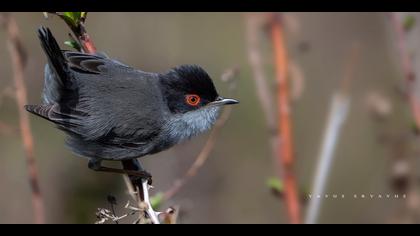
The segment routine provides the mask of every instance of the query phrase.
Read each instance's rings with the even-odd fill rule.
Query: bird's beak
[[[218,97],[216,100],[210,103],[212,105],[222,106],[223,105],[229,105],[238,104],[239,102],[239,101],[234,99],[228,98]]]

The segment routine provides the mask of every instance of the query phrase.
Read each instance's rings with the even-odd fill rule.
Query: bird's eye
[[[193,95],[187,95],[185,101],[186,99],[186,102],[188,105],[195,106],[199,105],[200,101],[200,96],[192,94]]]

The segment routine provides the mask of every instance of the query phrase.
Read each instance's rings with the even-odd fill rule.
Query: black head
[[[181,65],[171,70],[167,73],[161,75],[160,80],[162,87],[162,91],[169,108],[172,113],[184,113],[204,107],[212,104],[233,104],[235,100],[230,100],[230,103],[225,99],[226,103],[222,103],[222,99],[217,92],[212,80],[205,70],[196,65]]]

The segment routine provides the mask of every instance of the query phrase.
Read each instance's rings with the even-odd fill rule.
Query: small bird
[[[44,77],[44,85],[41,105],[25,105],[26,110],[55,124],[66,133],[66,145],[76,154],[89,159],[89,168],[95,170],[122,173],[128,173],[125,170],[101,166],[101,161],[106,160],[124,161],[163,151],[179,143],[208,130],[215,124],[223,105],[237,104],[237,100],[224,98],[219,95],[210,77],[205,70],[196,65],[182,65],[171,69],[164,73],[150,73],[133,68],[99,53],[93,55],[79,52],[61,50],[57,42],[49,29],[45,27],[39,27],[38,34],[41,45],[48,59],[45,69]],[[144,173],[129,173],[135,175],[143,176]]]

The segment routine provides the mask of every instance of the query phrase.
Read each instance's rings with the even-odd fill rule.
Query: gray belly
[[[66,144],[69,149],[74,153],[79,156],[91,159],[102,160],[113,160],[118,161],[132,159],[141,157],[152,153],[155,148],[152,143],[145,144],[140,146],[120,146],[103,144],[103,143],[95,141],[87,141],[73,135],[67,136]]]

